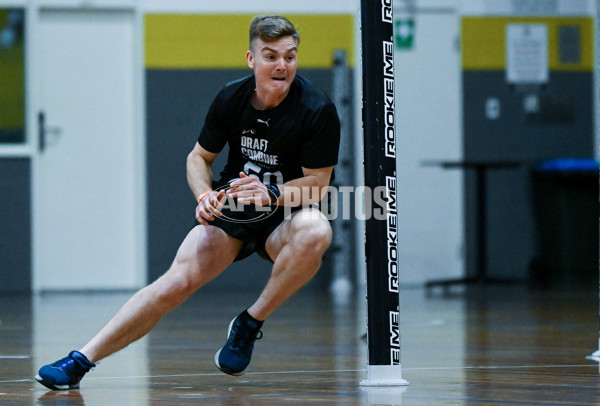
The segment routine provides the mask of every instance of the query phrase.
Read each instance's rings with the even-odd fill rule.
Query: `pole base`
[[[407,390],[407,386],[368,386],[370,387],[360,386],[360,392],[366,395],[367,401],[367,405],[371,405],[402,406],[402,396]]]
[[[409,385],[409,382],[403,379],[401,373],[401,365],[367,365],[367,379],[360,382],[360,386],[380,387],[385,386],[405,386]]]
[[[587,359],[600,362],[600,350],[597,350],[592,354],[588,356],[586,356],[586,360]]]

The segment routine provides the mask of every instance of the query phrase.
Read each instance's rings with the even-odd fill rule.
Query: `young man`
[[[227,343],[215,354],[215,365],[223,372],[233,375],[243,375],[249,364],[254,344],[264,320],[317,273],[323,254],[331,242],[331,228],[325,216],[310,206],[322,198],[331,179],[339,148],[339,121],[335,107],[325,95],[296,73],[299,36],[293,25],[283,16],[254,17],[250,27],[250,48],[246,54],[247,64],[254,74],[224,86],[211,105],[197,143],[187,159],[188,184],[197,200],[196,217],[198,223],[184,239],[169,270],[153,283],[137,292],[92,340],[78,351],[71,351],[68,356],[40,369],[36,380],[51,389],[77,388],[82,377],[100,360],[127,346],[150,331],[163,315],[179,305],[195,291],[217,276],[230,264],[255,252],[273,262],[272,274],[259,298],[230,323]],[[227,142],[229,146],[228,160],[215,189],[212,180],[212,163]],[[233,200],[237,205],[228,205]]]

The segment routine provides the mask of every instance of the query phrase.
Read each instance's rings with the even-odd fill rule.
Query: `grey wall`
[[[549,83],[541,87],[519,88],[505,84],[505,71],[491,72],[473,72],[465,71],[463,75],[464,103],[464,158],[468,161],[518,161],[523,165],[517,168],[495,169],[488,173],[488,203],[486,208],[488,215],[488,274],[497,277],[523,279],[528,276],[528,268],[535,254],[535,232],[533,223],[531,169],[535,164],[547,159],[574,157],[594,157],[592,72],[551,72]],[[476,255],[475,220],[474,208],[476,196],[474,175],[466,171],[465,178],[467,271],[471,275],[475,274]],[[491,97],[497,98],[500,103],[500,117],[495,120],[487,118],[485,112],[486,100]],[[524,99],[529,95],[538,95],[540,103],[538,112],[527,114],[524,110]]]
[[[248,69],[237,70],[146,70],[147,130],[148,241],[148,280],[153,281],[168,269],[179,245],[194,224],[195,201],[187,185],[185,165],[187,155],[193,148],[211,102],[219,90],[228,82],[251,73]],[[254,255],[245,260],[235,263],[218,278],[209,284],[214,288],[240,287],[257,289],[263,287],[270,273],[270,263]],[[301,74],[329,94],[332,82],[330,70],[298,70]],[[325,286],[331,274],[326,264],[310,284],[316,287]],[[218,157],[213,169],[215,178],[224,164],[226,155],[225,151]]]
[[[29,158],[2,158],[0,162],[0,292],[29,292],[31,288],[31,211],[30,207],[31,193],[30,174],[31,168]]]

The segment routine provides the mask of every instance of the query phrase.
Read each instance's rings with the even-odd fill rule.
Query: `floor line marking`
[[[537,369],[541,368],[545,369],[556,368],[570,368],[593,367],[597,369],[598,365],[592,364],[573,364],[571,365],[527,365],[505,366],[486,366],[426,367],[411,367],[403,368],[404,371],[437,370],[454,370],[458,369],[469,370],[488,370],[511,369]],[[146,375],[117,376],[105,377],[97,377],[89,376],[84,379],[88,380],[130,379],[149,378],[167,378],[190,377],[215,376],[225,376],[220,372],[212,373],[182,374]],[[297,374],[341,373],[352,373],[359,372],[366,373],[366,369],[341,369],[337,370],[309,370],[279,371],[249,372],[244,375],[274,375]],[[33,379],[18,379],[16,380],[0,380],[0,383],[33,382]]]

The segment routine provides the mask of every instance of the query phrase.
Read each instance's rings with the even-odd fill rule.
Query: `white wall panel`
[[[32,3],[40,7],[49,8],[66,8],[89,9],[97,8],[100,9],[114,8],[123,9],[131,9],[136,7],[138,2],[137,0],[34,0]]]
[[[527,10],[532,10],[536,11],[531,15],[550,15],[579,16],[592,15],[595,5],[593,0],[556,0],[554,1],[540,0],[460,0],[460,6],[462,14],[467,15],[517,15]]]
[[[243,0],[228,0],[225,7],[223,2],[209,1],[187,0],[173,0],[169,1],[159,0],[141,0],[141,7],[146,12],[164,12],[187,13],[248,13],[252,14],[271,13],[354,13],[356,9],[355,0],[331,0],[327,1],[317,0],[305,0],[301,1],[291,0],[282,0],[278,1],[270,0],[258,2]]]
[[[456,45],[459,32],[459,20],[456,14],[444,12],[440,14],[429,12],[410,16],[415,19],[414,44],[411,49],[396,52],[396,109],[397,130],[399,230],[399,260],[401,284],[420,284],[432,279],[459,277],[464,274],[463,241],[463,195],[462,174],[459,170],[448,171],[435,166],[423,166],[424,161],[460,161],[462,157],[462,127],[460,55]],[[395,18],[403,18],[402,13],[396,13]]]

